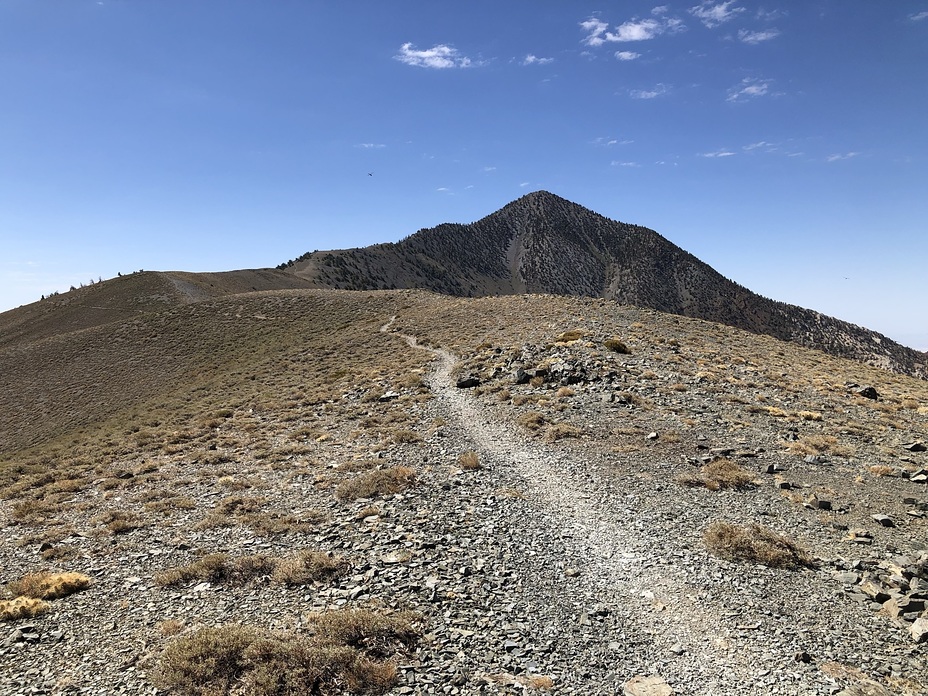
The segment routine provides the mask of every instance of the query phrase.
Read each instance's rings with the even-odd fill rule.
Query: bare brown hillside
[[[183,304],[237,293],[311,287],[307,281],[274,269],[257,269],[211,273],[165,272],[139,271],[49,296],[41,300],[0,314],[0,347],[32,342],[44,338],[60,336],[73,332],[170,309]]]
[[[168,303],[164,309],[56,335],[18,339],[0,348],[0,582],[0,689],[4,694],[51,693],[277,694],[387,691],[400,694],[645,693],[702,694],[927,694],[928,635],[928,388],[926,382],[727,326],[593,298],[534,295],[463,298],[413,291],[271,290]]]

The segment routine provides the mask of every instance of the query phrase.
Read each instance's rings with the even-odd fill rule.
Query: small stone
[[[678,642],[672,645],[668,650],[673,654],[679,656],[684,654],[685,650],[681,644]]]
[[[660,676],[635,676],[623,685],[623,692],[624,696],[673,696],[673,690]]]
[[[879,394],[875,388],[871,386],[867,386],[857,390],[856,394],[861,397],[873,400],[877,400],[879,398]]]
[[[806,650],[802,650],[794,653],[794,661],[807,664],[812,661],[812,657]]]
[[[651,432],[647,437],[648,440],[656,440],[658,437],[658,433],[656,432]]]
[[[910,628],[910,634],[916,643],[921,643],[928,642],[928,616],[923,616],[915,620],[915,621]]]
[[[894,527],[896,526],[893,520],[889,516],[881,514],[876,514],[871,516],[877,523],[884,527]]]
[[[833,575],[833,578],[838,582],[847,585],[855,585],[860,579],[859,574],[852,572],[838,572]]]
[[[928,451],[928,447],[923,442],[919,441],[914,442],[902,444],[902,448],[911,452],[923,452]]]
[[[574,567],[569,567],[564,570],[564,575],[571,578],[576,577],[580,575],[580,570]]]
[[[466,388],[472,388],[476,387],[480,385],[480,379],[476,377],[471,376],[461,378],[456,381],[456,387],[461,389]]]

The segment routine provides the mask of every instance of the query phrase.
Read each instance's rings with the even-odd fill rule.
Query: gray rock
[[[867,399],[876,400],[879,398],[879,394],[875,388],[871,386],[867,386],[860,389],[856,391],[857,395]]]
[[[893,520],[889,516],[881,514],[876,514],[871,516],[877,523],[884,527],[894,527],[896,526]]]
[[[660,676],[635,676],[623,685],[623,696],[673,696],[673,690]]]
[[[910,628],[910,634],[916,643],[921,643],[928,642],[928,616],[923,616],[915,620],[915,621]]]
[[[860,579],[860,575],[853,572],[838,572],[833,575],[833,578],[839,583],[847,585],[855,585]]]

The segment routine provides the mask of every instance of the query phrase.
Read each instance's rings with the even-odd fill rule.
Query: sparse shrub
[[[400,647],[411,647],[419,634],[413,626],[417,616],[409,612],[387,613],[364,609],[349,609],[345,610],[325,612],[314,617],[317,638],[325,642],[343,645],[363,650],[369,655],[375,657],[389,657]]]
[[[14,505],[11,514],[12,518],[18,521],[25,522],[34,522],[44,518],[58,513],[60,509],[58,505],[40,500],[28,499]]]
[[[246,668],[245,650],[259,638],[259,631],[249,626],[227,625],[214,628],[203,628],[191,634],[174,640],[165,649],[161,657],[156,682],[163,687],[176,689],[183,693],[206,696],[214,694],[227,694],[232,684],[239,680]]]
[[[401,429],[393,432],[392,437],[393,441],[398,444],[409,444],[421,442],[422,438],[415,432],[407,429]]]
[[[246,693],[256,696],[288,696],[293,694],[382,693],[395,683],[396,669],[388,660],[398,653],[413,648],[419,634],[413,625],[416,617],[406,613],[389,614],[367,610],[340,610],[314,616],[315,634],[307,637],[288,633],[273,633],[248,626],[228,625],[215,628],[205,628],[173,640],[163,652],[155,679],[158,686],[188,694],[207,696],[228,694],[234,685],[240,685]]]
[[[334,578],[344,574],[349,568],[349,564],[344,558],[322,552],[306,550],[278,562],[271,576],[274,581],[288,585],[303,585]]]
[[[715,491],[725,489],[740,489],[749,487],[753,485],[753,473],[728,459],[722,458],[711,462],[703,466],[698,474],[686,474],[678,477],[677,481],[684,485],[695,487],[702,487]]]
[[[228,583],[243,584],[258,576],[270,574],[274,570],[275,562],[271,557],[264,555],[246,556],[231,560],[225,553],[213,553],[187,565],[169,569],[155,575],[154,579],[157,584],[163,586],[173,586],[187,584],[194,582],[207,582],[215,584]]]
[[[541,413],[536,411],[532,411],[527,413],[520,415],[518,419],[518,423],[525,428],[532,431],[539,431],[547,422],[544,415]]]
[[[801,419],[806,421],[810,421],[817,422],[822,421],[823,417],[821,413],[809,411],[799,411],[796,415]]]
[[[603,346],[610,351],[621,354],[630,354],[631,352],[627,345],[623,341],[616,337],[612,337],[603,341]]]
[[[810,435],[797,441],[788,443],[787,446],[790,452],[799,456],[816,455],[828,453],[838,456],[847,457],[852,455],[853,451],[851,448],[838,444],[837,438],[833,436],[823,435]]]
[[[316,525],[325,518],[324,514],[313,509],[299,514],[288,514],[277,511],[244,514],[235,518],[261,535],[270,535],[290,533],[308,533],[314,529]]]
[[[571,397],[575,395],[575,391],[569,387],[564,386],[558,389],[554,395],[558,398],[567,398]]]
[[[557,423],[548,427],[545,432],[545,441],[550,442],[554,442],[563,439],[580,437],[582,431],[577,427],[567,423]]]
[[[182,620],[176,619],[166,619],[158,623],[158,628],[162,635],[167,636],[174,636],[180,633],[183,629],[185,624]]]
[[[370,471],[345,481],[338,486],[336,496],[343,500],[354,500],[360,498],[371,498],[395,494],[405,489],[415,481],[415,473],[411,468],[400,466]]]
[[[562,343],[566,343],[578,340],[584,336],[584,332],[580,330],[569,330],[562,333],[557,337],[556,341]]]
[[[24,618],[29,618],[37,616],[48,611],[49,605],[44,601],[30,597],[20,596],[10,600],[0,600],[0,621],[13,621]]]
[[[458,458],[457,463],[460,468],[466,471],[472,471],[482,469],[482,465],[476,452],[472,451],[468,451],[461,454]]]
[[[79,592],[90,586],[91,578],[86,575],[74,572],[55,573],[45,572],[41,572],[27,575],[19,580],[9,583],[8,588],[12,594],[37,599],[58,599]]]
[[[248,497],[235,495],[224,498],[214,509],[216,513],[223,515],[234,515],[257,512],[260,511],[267,501],[265,497]]]
[[[704,542],[711,553],[728,560],[759,563],[774,568],[795,569],[813,566],[813,560],[806,550],[790,539],[762,526],[753,523],[745,527],[719,521],[709,525],[703,535]]]
[[[872,465],[868,467],[869,472],[875,476],[882,477],[894,476],[898,473],[894,467],[886,465]]]
[[[538,388],[542,387],[545,383],[545,378],[539,375],[538,376],[534,376],[529,380],[529,384],[531,387]]]

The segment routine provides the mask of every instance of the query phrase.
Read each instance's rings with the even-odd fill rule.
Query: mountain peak
[[[447,223],[419,231],[398,242],[359,249],[315,253],[287,265],[290,271],[318,286],[354,290],[418,288],[459,296],[535,293],[595,297],[724,324],[804,345],[845,357],[861,359],[909,374],[927,374],[926,356],[868,330],[808,310],[761,297],[719,274],[711,267],[648,228],[614,221],[544,189],[526,194],[470,225]]]

